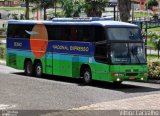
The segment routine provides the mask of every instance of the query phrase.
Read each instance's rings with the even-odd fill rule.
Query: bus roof
[[[120,26],[125,27],[138,27],[137,25],[129,23],[117,21],[108,20],[104,20],[88,21],[55,21],[53,20],[45,21],[29,20],[12,20],[8,21],[8,24],[38,24],[38,23],[40,24],[44,23],[42,24],[49,25],[89,25],[104,26],[109,26],[107,27],[113,26],[118,27],[118,26],[122,27]]]

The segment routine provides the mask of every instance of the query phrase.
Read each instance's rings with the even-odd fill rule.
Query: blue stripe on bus
[[[47,52],[51,52],[62,53],[66,54],[81,55],[93,56],[94,54],[95,45],[93,43],[87,42],[83,42],[61,41],[49,41],[48,43]],[[8,37],[7,42],[7,48],[21,50],[31,50],[30,46],[30,42],[29,39],[9,39]]]
[[[30,50],[30,43],[29,39],[21,39],[19,38],[15,39],[11,39],[7,38],[7,48],[16,49],[29,50]]]

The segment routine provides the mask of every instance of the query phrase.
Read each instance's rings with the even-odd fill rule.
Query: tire
[[[114,81],[113,84],[116,85],[121,85],[122,83],[122,81]]]
[[[43,73],[42,69],[42,65],[39,61],[35,66],[35,76],[39,78],[41,78]]]
[[[90,68],[85,68],[83,71],[82,75],[83,79],[83,82],[88,85],[89,83],[90,85],[92,81],[92,77]]]
[[[33,66],[31,61],[26,61],[25,64],[25,69],[24,67],[25,75],[30,76],[34,75],[33,74]]]

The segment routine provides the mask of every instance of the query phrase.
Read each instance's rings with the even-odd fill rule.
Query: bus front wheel
[[[114,81],[113,84],[116,85],[121,85],[122,83],[122,81]]]
[[[28,76],[32,76],[33,72],[33,66],[31,61],[26,61],[25,64],[25,74]]]
[[[92,80],[91,72],[90,68],[86,68],[83,70],[82,77],[83,75],[83,80],[85,84],[90,84]]]
[[[42,77],[42,65],[39,61],[35,66],[35,73],[36,77],[40,77],[38,78]]]

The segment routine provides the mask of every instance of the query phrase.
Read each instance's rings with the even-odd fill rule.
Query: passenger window
[[[96,61],[102,63],[100,62],[105,63],[106,63],[108,59],[107,54],[107,48],[106,44],[98,44],[100,45],[96,45],[95,50],[95,59]]]
[[[29,39],[30,37],[30,35],[25,31],[32,31],[33,25],[29,25],[19,24],[10,24],[9,26],[8,24],[7,36],[11,38],[16,38]]]

